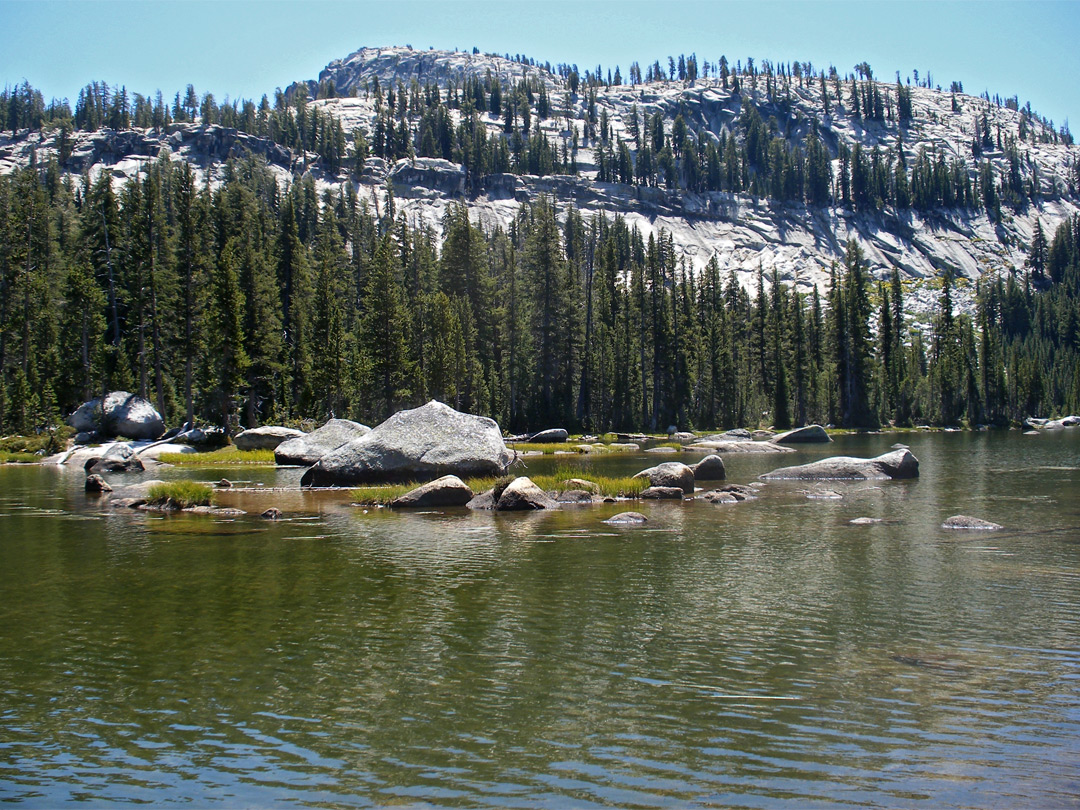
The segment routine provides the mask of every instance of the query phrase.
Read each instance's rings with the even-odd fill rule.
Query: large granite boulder
[[[644,478],[648,480],[651,487],[657,487],[664,488],[673,487],[681,489],[685,494],[693,494],[695,487],[695,475],[693,470],[688,466],[679,462],[666,462],[642,471],[635,475],[634,478]]]
[[[781,468],[760,476],[764,479],[773,480],[791,479],[798,480],[819,480],[842,479],[867,480],[896,479],[906,479],[919,477],[919,463],[915,456],[907,449],[900,449],[869,459],[839,456],[824,459],[803,465]]]
[[[315,464],[324,456],[352,440],[370,433],[371,427],[352,421],[343,419],[332,419],[313,432],[283,441],[274,450],[276,463],[280,465],[292,465],[309,466]]]
[[[474,497],[474,493],[461,479],[454,475],[448,475],[422,485],[394,499],[389,505],[394,508],[413,507],[429,507],[464,506]]]
[[[257,428],[249,429],[237,434],[233,439],[235,445],[240,451],[261,450],[274,450],[283,442],[301,437],[305,435],[302,431],[280,426],[263,426]]]
[[[83,404],[65,421],[79,433],[95,433],[101,436],[112,437],[119,436],[134,440],[155,440],[164,433],[165,427],[162,417],[149,401],[126,391],[116,391],[108,394],[103,400],[99,397]]]
[[[427,480],[450,474],[461,476],[500,476],[514,459],[503,440],[497,424],[489,418],[459,412],[440,402],[434,400],[421,407],[398,412],[365,435],[351,441],[324,456],[303,475],[302,486],[327,486],[394,481]]]
[[[798,428],[778,434],[771,439],[773,442],[782,444],[805,443],[827,443],[833,441],[823,427],[819,425],[811,425]]]

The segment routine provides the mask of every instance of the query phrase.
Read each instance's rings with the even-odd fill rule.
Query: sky
[[[0,0],[0,86],[28,81],[47,97],[76,99],[80,88],[95,79],[148,95],[159,89],[169,98],[189,83],[222,99],[258,98],[296,80],[314,79],[327,63],[365,46],[405,45],[527,55],[541,62],[576,64],[582,69],[620,65],[624,77],[632,60],[644,65],[684,52],[715,63],[723,53],[730,60],[811,61],[816,69],[834,64],[843,75],[865,60],[878,78],[909,77],[915,69],[945,87],[957,79],[968,93],[1018,97],[1059,125],[1067,119],[1080,122],[1080,36],[1080,3],[1075,0],[1000,2],[991,0],[894,2],[890,0],[802,1],[590,0],[503,0],[489,3],[476,0],[381,0],[377,2],[191,0],[159,2]]]

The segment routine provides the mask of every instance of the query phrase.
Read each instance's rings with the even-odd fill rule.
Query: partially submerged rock
[[[699,498],[709,503],[718,504],[732,504],[739,503],[740,499],[736,497],[733,493],[716,490],[711,490],[702,494]]]
[[[427,480],[450,474],[461,476],[486,476],[501,475],[513,459],[503,440],[497,424],[489,418],[459,412],[434,400],[421,407],[397,413],[365,435],[351,441],[324,456],[301,479],[302,486],[327,486],[409,480]]]
[[[290,465],[309,466],[315,464],[324,456],[354,439],[359,438],[371,432],[371,428],[360,423],[344,419],[332,419],[312,432],[285,440],[274,448],[275,462],[280,465]]]
[[[562,443],[566,442],[569,434],[567,430],[560,428],[552,428],[537,432],[530,437],[529,441],[533,443]]]
[[[736,439],[730,440],[714,440],[700,441],[688,446],[687,449],[721,454],[748,453],[790,453],[797,452],[794,448],[768,441],[759,441]]]
[[[522,476],[515,479],[506,486],[496,502],[495,507],[496,511],[518,511],[548,509],[558,509],[558,503],[539,487],[528,477]]]
[[[652,487],[677,487],[687,494],[693,494],[695,486],[695,473],[690,467],[680,462],[666,462],[644,470],[632,477],[647,479]]]
[[[142,472],[145,468],[143,463],[129,443],[116,443],[111,446],[102,457],[92,457],[86,461],[84,468],[88,473],[99,474],[107,472],[115,473],[134,472]]]
[[[997,530],[1004,529],[1002,525],[978,518],[962,515],[955,515],[946,519],[942,524],[942,529],[955,530]]]
[[[643,499],[670,500],[682,500],[686,494],[682,488],[677,486],[652,486],[643,490],[639,496]]]
[[[262,518],[275,521],[281,519],[283,512],[279,508],[271,507],[266,510],[260,515]]]
[[[561,491],[556,494],[554,499],[561,504],[589,504],[594,502],[599,499],[592,493],[582,489],[569,489]]]
[[[884,522],[884,519],[871,517],[860,517],[849,520],[849,525],[876,525]]]
[[[113,391],[103,399],[99,397],[85,402],[67,418],[66,422],[79,433],[94,433],[109,437],[120,436],[134,440],[154,440],[166,432],[161,414],[145,399],[125,391]]]
[[[84,488],[87,493],[96,494],[112,492],[113,488],[98,474],[92,474],[87,476]]]
[[[447,475],[430,482],[423,484],[393,500],[389,505],[394,508],[417,507],[437,507],[464,506],[474,497],[474,493],[461,479],[454,475]]]
[[[306,435],[301,431],[281,426],[274,426],[270,425],[246,430],[234,436],[233,441],[237,448],[242,451],[259,450],[273,450],[286,441]]]
[[[777,469],[760,477],[766,480],[840,480],[845,479],[856,480],[908,479],[918,477],[918,461],[909,450],[896,450],[871,459],[839,456],[824,459],[807,464]]]
[[[798,428],[778,434],[771,439],[773,442],[782,444],[805,443],[827,443],[833,441],[822,426],[818,425],[811,425]]]
[[[622,512],[602,521],[603,523],[611,525],[639,525],[648,522],[648,518],[644,515],[638,512],[629,511],[631,512]]]
[[[714,453],[706,456],[696,463],[690,466],[696,480],[724,480],[726,477],[726,470],[724,462],[722,458]]]

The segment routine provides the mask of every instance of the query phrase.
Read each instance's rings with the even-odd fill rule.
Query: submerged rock
[[[314,431],[283,441],[274,450],[276,463],[280,465],[294,465],[309,466],[315,464],[324,456],[354,439],[362,437],[371,431],[370,427],[350,420],[342,419],[332,419]]]
[[[799,480],[825,480],[840,479],[861,480],[906,479],[919,477],[918,461],[909,450],[896,450],[871,459],[866,459],[840,456],[828,458],[803,465],[781,468],[762,475],[761,479],[770,480],[794,479]]]
[[[513,459],[503,440],[497,424],[492,419],[459,412],[434,400],[421,407],[399,412],[364,435],[350,441],[324,456],[303,475],[302,486],[329,486],[347,484],[431,479],[450,474],[461,476],[486,476],[501,475]]]
[[[165,432],[164,421],[156,409],[145,399],[125,391],[116,391],[108,394],[103,400],[99,397],[86,402],[67,418],[66,422],[79,433],[93,433],[110,437],[120,436],[134,440],[154,440]]]
[[[794,429],[774,436],[771,441],[782,444],[801,443],[827,443],[833,441],[822,426],[818,425],[811,425]]]
[[[258,450],[274,450],[285,441],[306,435],[301,431],[281,426],[263,426],[243,431],[233,438],[234,443],[238,449],[243,451]]]
[[[396,508],[413,507],[464,506],[473,499],[474,493],[461,479],[454,475],[447,475],[430,482],[423,484],[393,500],[389,505]]]
[[[946,519],[942,525],[942,529],[957,530],[999,530],[1005,528],[999,524],[973,517],[962,515],[955,515]]]
[[[860,517],[849,520],[849,525],[874,525],[884,523],[884,519],[880,518],[866,517]]]
[[[695,472],[688,466],[679,462],[667,462],[645,469],[632,477],[637,478],[644,478],[648,480],[652,488],[660,488],[675,487],[680,489],[687,494],[693,494],[695,486]]]

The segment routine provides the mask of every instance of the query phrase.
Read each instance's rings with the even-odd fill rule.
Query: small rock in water
[[[731,504],[738,503],[743,499],[736,496],[733,492],[714,490],[705,493],[700,496],[701,499],[714,504]]]
[[[98,474],[92,474],[86,477],[85,486],[86,493],[99,493],[112,492],[113,488]]]
[[[230,480],[223,478],[217,482],[216,486],[220,488],[232,488],[233,484]]]
[[[963,530],[998,530],[1004,528],[999,524],[973,517],[962,515],[955,515],[946,519],[942,525],[942,529]]]
[[[612,525],[639,525],[648,522],[648,518],[643,514],[636,512],[623,512],[601,522]]]
[[[1036,436],[1040,435],[1039,431],[1035,430],[1029,430],[1023,432],[1023,435],[1030,436]]]
[[[879,524],[884,522],[883,518],[862,517],[854,518],[848,522],[852,525],[870,525]]]
[[[552,428],[540,431],[532,435],[529,441],[535,443],[562,443],[567,441],[568,435],[568,431],[561,428]]]
[[[261,513],[261,517],[270,520],[279,520],[283,514],[281,510],[275,507],[272,507]]]

